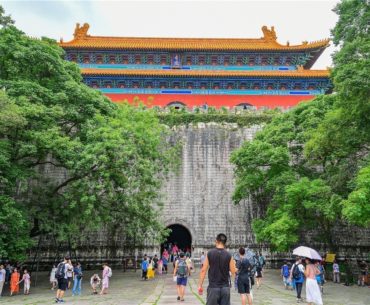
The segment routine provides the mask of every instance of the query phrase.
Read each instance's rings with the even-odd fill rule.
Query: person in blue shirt
[[[81,295],[81,291],[82,285],[81,286],[82,280],[82,276],[83,276],[82,272],[82,268],[80,263],[77,263],[75,267],[73,268],[74,286],[73,284],[72,294],[73,296],[77,295]]]
[[[302,298],[301,295],[304,279],[304,273],[305,269],[302,263],[302,259],[299,257],[297,257],[296,261],[293,265],[290,274],[290,280],[293,281],[296,289],[297,295],[297,303],[302,302]]]
[[[148,279],[147,275],[149,264],[147,256],[145,255],[143,260],[141,264],[142,274],[142,278],[143,280],[147,280]]]

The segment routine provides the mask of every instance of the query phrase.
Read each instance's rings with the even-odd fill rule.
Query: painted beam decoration
[[[311,70],[311,67],[329,44],[329,39],[312,42],[303,41],[301,45],[279,44],[274,27],[262,26],[263,38],[240,39],[167,38],[123,37],[110,37],[92,36],[88,34],[89,26],[86,22],[83,26],[76,25],[73,41],[67,42],[60,41],[60,45],[66,52],[66,59],[77,63],[80,67],[86,84],[101,91],[114,102],[133,101],[139,98],[150,107],[157,106],[164,107],[175,104],[190,107],[200,107],[204,105],[219,107],[234,107],[240,105],[247,105],[258,108],[263,107],[273,108],[278,107],[287,108],[295,106],[299,102],[312,99],[316,95],[330,92],[329,70]]]

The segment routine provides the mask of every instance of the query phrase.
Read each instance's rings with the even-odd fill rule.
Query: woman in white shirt
[[[57,284],[57,278],[56,280],[55,276],[57,269],[56,265],[54,264],[50,273],[50,281],[52,288],[51,286],[51,290],[54,290],[56,288]]]

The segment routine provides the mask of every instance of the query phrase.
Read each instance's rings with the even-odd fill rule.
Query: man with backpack
[[[294,282],[297,294],[297,303],[302,302],[301,293],[304,280],[304,273],[305,269],[303,265],[302,264],[302,260],[299,256],[298,258],[297,256],[296,261],[293,265],[290,274],[290,280]]]
[[[184,253],[180,253],[179,259],[176,261],[173,276],[178,278],[176,279],[177,285],[177,291],[178,295],[177,300],[184,301],[185,287],[186,289],[188,275],[189,277],[190,275],[190,270],[191,266],[187,263]]]
[[[65,257],[63,262],[59,263],[55,274],[55,278],[57,279],[58,283],[58,289],[56,295],[55,303],[64,303],[63,297],[68,285],[67,271],[72,269],[73,267],[68,263],[70,259],[69,257]]]
[[[241,295],[242,305],[246,305],[248,300],[248,305],[252,305],[251,284],[251,280],[252,266],[249,261],[245,256],[245,252],[246,253],[244,248],[240,248],[239,251],[239,258],[240,258],[237,263],[237,271],[238,276],[237,285],[238,293]]]

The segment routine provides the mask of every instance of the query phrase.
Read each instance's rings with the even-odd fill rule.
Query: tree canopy
[[[0,135],[0,256],[18,260],[23,257],[26,249],[32,244],[32,238],[38,236],[54,236],[58,241],[68,240],[92,229],[106,229],[112,238],[118,235],[125,239],[134,239],[138,244],[149,238],[160,238],[164,231],[158,217],[161,196],[160,192],[161,182],[174,163],[175,148],[165,142],[167,130],[159,121],[154,112],[127,105],[117,106],[99,92],[84,85],[78,65],[64,60],[64,51],[52,40],[30,38],[16,28],[1,9],[0,50]]]
[[[334,93],[326,96],[318,96],[312,101],[300,104],[292,110],[273,119],[256,137],[253,141],[244,143],[242,147],[233,153],[231,160],[236,166],[236,186],[233,198],[235,203],[250,198],[254,204],[259,206],[262,212],[252,225],[258,241],[269,242],[275,250],[285,251],[302,239],[304,233],[315,228],[320,228],[317,239],[332,246],[332,228],[339,220],[362,226],[369,226],[370,212],[369,158],[370,130],[370,88],[368,77],[370,70],[370,39],[368,23],[370,11],[368,2],[357,0],[341,1],[334,10],[339,16],[339,20],[332,32],[334,43],[341,47],[333,56],[334,66],[331,75],[334,86]]]

